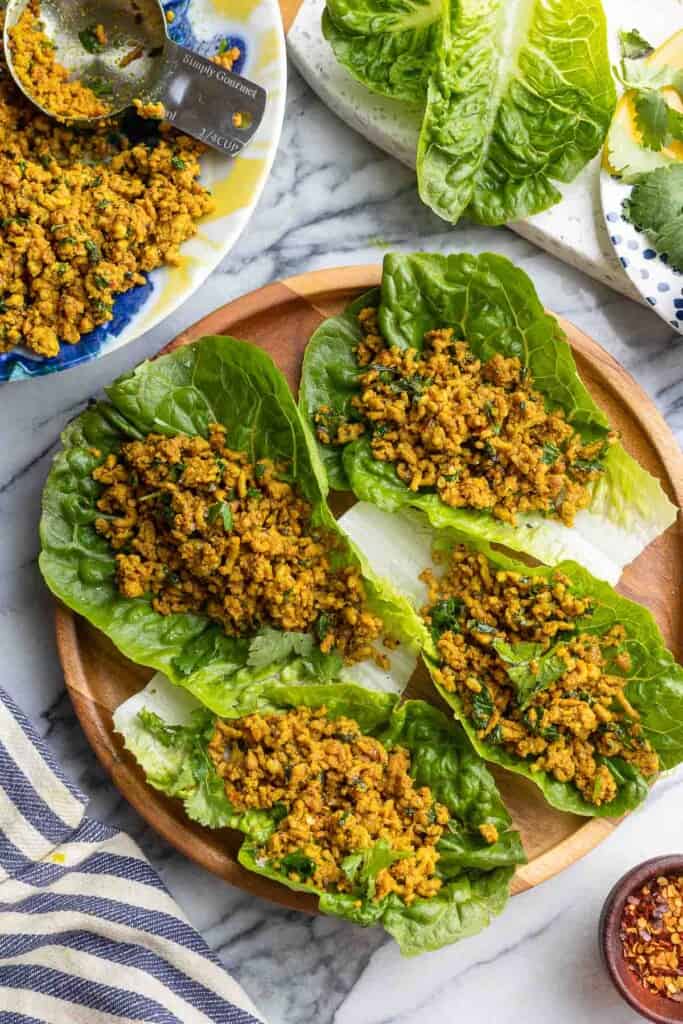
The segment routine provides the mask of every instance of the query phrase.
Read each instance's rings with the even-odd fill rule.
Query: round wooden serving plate
[[[72,702],[89,741],[120,791],[159,834],[184,854],[232,884],[291,908],[315,912],[316,900],[245,871],[235,859],[241,836],[229,830],[210,831],[186,819],[180,803],[168,799],[146,784],[143,775],[112,729],[112,711],[145,684],[153,673],[124,659],[104,636],[71,611],[59,605],[56,624],[58,648]],[[324,318],[339,312],[359,293],[380,283],[379,266],[361,266],[314,272],[272,284],[225,305],[184,332],[162,351],[169,351],[209,334],[228,334],[251,341],[270,353],[296,392],[298,386],[302,356],[309,337]],[[631,377],[597,344],[568,322],[561,322],[572,345],[581,377],[621,434],[626,448],[661,481],[672,499],[683,504],[683,457],[659,412]],[[583,818],[551,809],[531,782],[510,772],[496,771],[501,792],[523,837],[529,863],[516,872],[512,892],[521,892],[555,875],[597,845],[616,826],[614,821]],[[683,639],[683,533],[679,524],[657,539],[625,572],[618,590],[648,606],[655,616],[668,644],[680,659]],[[417,672],[409,687],[410,694],[435,699],[426,676]],[[352,495],[340,495],[334,509],[338,513],[353,503]]]

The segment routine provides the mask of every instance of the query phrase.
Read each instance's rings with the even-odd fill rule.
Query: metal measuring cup
[[[165,111],[164,119],[183,132],[223,153],[235,156],[254,135],[263,117],[267,94],[261,86],[213,63],[207,58],[178,45],[169,38],[165,13],[158,0],[41,0],[41,17],[47,35],[54,42],[57,60],[71,72],[70,77],[88,85],[89,80],[104,83],[109,110],[99,117],[77,120],[78,125],[88,125],[121,114],[137,98],[153,103],[162,102]],[[7,0],[3,40],[6,63],[18,88],[48,116],[56,116],[36,101],[27,87],[18,77],[13,64],[9,33],[19,19],[29,0]],[[81,38],[94,24],[103,25],[109,43],[96,53],[88,52]]]

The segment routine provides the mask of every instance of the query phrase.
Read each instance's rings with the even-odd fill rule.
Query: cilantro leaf
[[[668,140],[667,145],[673,141],[683,141],[683,114],[679,111],[670,106],[667,106],[667,122]]]
[[[494,703],[490,692],[487,687],[482,685],[481,690],[472,696],[472,712],[471,717],[474,728],[478,730],[485,730],[494,711]]]
[[[141,724],[145,729],[149,733],[164,747],[172,747],[183,728],[184,727],[169,725],[158,715],[144,706],[138,713],[138,717]]]
[[[637,29],[619,30],[619,40],[622,58],[627,59],[638,59],[646,56],[653,51],[654,47],[643,37]]]
[[[229,504],[225,502],[218,502],[211,505],[207,512],[207,519],[209,523],[214,523],[220,517],[222,521],[225,532],[231,532],[233,528],[233,516],[231,508]]]
[[[621,81],[627,89],[659,89],[670,87],[683,95],[683,70],[669,65],[663,65],[657,66],[646,61],[635,59],[623,59],[621,66]]]
[[[311,878],[315,874],[316,868],[315,861],[300,851],[293,851],[282,858],[279,864],[280,869],[287,874],[294,873],[298,874],[301,880],[305,881]]]
[[[554,444],[550,442],[546,442],[543,446],[541,461],[547,465],[553,465],[562,454],[559,448]]]
[[[84,49],[91,54],[96,54],[100,53],[104,50],[104,46],[97,35],[96,25],[92,25],[85,28],[78,33],[78,37]]]
[[[657,151],[665,146],[668,135],[668,112],[669,108],[663,95],[658,90],[649,88],[636,91],[634,100],[636,115],[636,124],[641,136],[642,144],[647,149]]]
[[[377,874],[389,867],[395,862],[410,856],[409,851],[398,851],[391,848],[387,840],[383,839],[368,848],[351,854],[342,860],[341,868],[348,880],[358,888],[363,895],[370,899],[374,897]]]
[[[452,596],[436,602],[430,609],[431,624],[433,637],[436,641],[446,631],[461,632],[459,617],[464,605],[458,598]]]
[[[98,245],[92,239],[86,239],[84,243],[88,256],[89,261],[94,264],[100,262],[101,258],[101,251]]]
[[[523,709],[537,693],[549,686],[563,675],[567,669],[566,662],[551,650],[543,654],[543,645],[525,642],[512,645],[499,639],[493,641],[493,646],[501,659],[515,691],[518,704]]]
[[[673,164],[668,167],[658,169],[646,175],[635,184],[630,197],[624,204],[624,209],[627,219],[640,229],[646,232],[659,252],[667,255],[670,263],[676,269],[683,269],[683,164]]]
[[[636,124],[641,136],[643,146],[648,149],[656,151],[668,146],[675,140],[681,140],[683,136],[683,115],[668,104],[660,91],[653,89],[636,90],[634,101],[636,113]]]
[[[302,655],[302,667],[304,672],[320,682],[330,682],[338,679],[343,666],[343,659],[340,653],[334,650],[326,654],[321,651],[319,647],[313,646],[309,655]]]
[[[310,657],[314,648],[313,637],[309,634],[305,633],[282,631],[265,626],[254,638],[250,643],[247,663],[250,667],[258,669],[285,662],[292,655],[298,655],[305,658]]]

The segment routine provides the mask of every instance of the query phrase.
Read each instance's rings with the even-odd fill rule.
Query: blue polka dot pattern
[[[623,272],[627,274],[646,303],[666,321],[668,325],[678,332],[683,334],[683,289],[680,284],[680,272],[669,266],[666,254],[656,251],[646,233],[635,228],[625,217],[623,211],[623,202],[630,192],[630,187],[611,177],[606,170],[601,170],[601,194],[607,235],[613,247]]]

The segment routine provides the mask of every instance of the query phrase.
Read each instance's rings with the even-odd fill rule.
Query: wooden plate
[[[87,738],[118,788],[157,832],[185,855],[234,885],[291,908],[315,912],[316,900],[245,871],[235,860],[241,836],[228,830],[211,831],[187,820],[179,803],[168,799],[147,785],[143,775],[112,729],[112,711],[147,682],[152,672],[123,659],[108,639],[71,611],[59,605],[56,624],[58,648],[70,696]],[[337,313],[359,293],[379,283],[380,267],[364,266],[314,272],[269,285],[224,306],[178,336],[163,351],[170,351],[207,334],[228,334],[251,341],[271,354],[295,391],[298,385],[302,357],[308,338],[324,317]],[[672,500],[683,502],[683,456],[660,414],[638,385],[602,348],[568,322],[562,323],[570,339],[582,378],[623,438],[625,446],[649,471],[661,479]],[[531,782],[513,773],[496,771],[500,788],[524,841],[529,863],[518,870],[513,882],[513,892],[522,892],[559,872],[597,845],[612,829],[616,822],[583,818],[551,809]],[[618,590],[651,608],[669,644],[680,659],[683,636],[683,532],[678,524],[654,542],[625,572]],[[411,694],[435,699],[426,677],[417,673],[410,685]],[[352,495],[341,495],[334,510],[338,513],[353,503]]]

